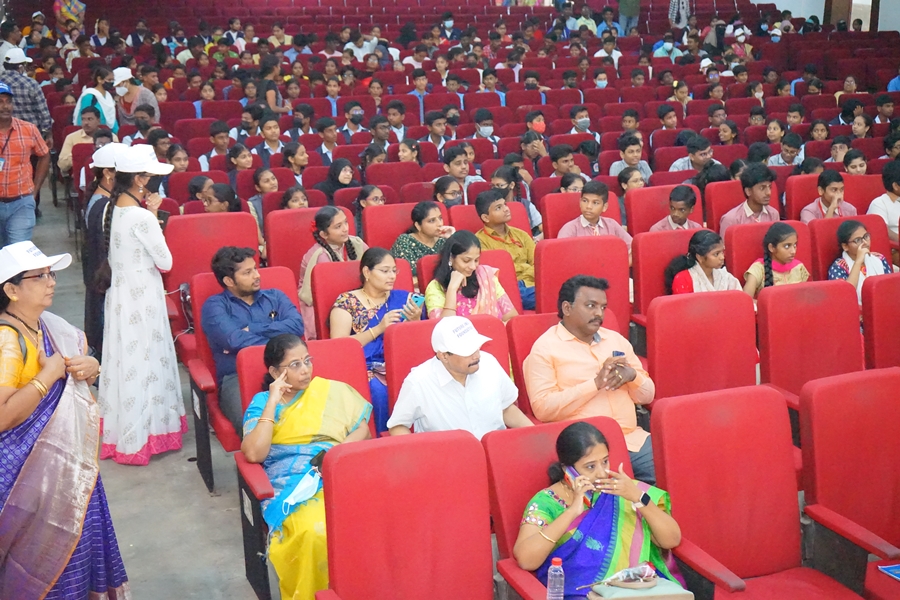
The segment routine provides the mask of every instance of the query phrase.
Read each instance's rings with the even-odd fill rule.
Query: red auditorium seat
[[[743,284],[745,271],[758,259],[763,258],[762,240],[773,223],[752,223],[732,226],[727,229],[724,237],[726,269]],[[792,226],[797,232],[797,238],[798,244],[796,257],[812,274],[812,245],[808,226],[798,221],[787,220],[782,222]]]
[[[433,200],[434,196],[434,184],[430,182],[416,182],[418,183],[405,184],[399,189],[400,199],[402,203],[417,203],[422,201]],[[445,222],[448,222],[445,217]]]
[[[623,241],[613,236],[590,237],[544,240],[537,245],[535,253],[535,285],[536,313],[556,313],[560,287],[567,280],[576,275],[588,275],[606,279],[611,287],[607,292],[608,306],[621,320],[621,328],[617,331],[624,336],[628,336],[628,319],[630,315],[628,249]]]
[[[826,280],[829,266],[840,256],[841,251],[837,238],[837,229],[844,220],[852,219],[858,221],[864,225],[871,237],[871,249],[887,257],[891,257],[891,244],[889,240],[887,227],[883,219],[877,215],[857,215],[859,216],[827,219],[816,219],[810,222],[809,226],[813,251],[812,258],[813,263],[811,271],[814,280]]]
[[[388,204],[381,206],[376,205],[368,207],[364,210],[362,215],[363,229],[366,233],[365,240],[370,247],[381,247],[387,249],[391,249],[394,243],[400,235],[412,227],[411,214],[414,204],[405,203],[403,204]],[[448,211],[443,203],[436,203],[440,210],[444,221],[449,223]]]
[[[678,159],[688,156],[688,152],[686,147],[665,147],[657,149],[653,154],[654,166],[654,171],[668,171],[672,164]]]
[[[881,491],[900,484],[900,463],[894,426],[900,416],[900,405],[897,401],[896,391],[900,385],[900,368],[874,370],[820,379],[806,384],[801,393],[801,429],[807,480],[804,512],[812,519],[811,557],[822,564],[840,565],[845,584],[874,600],[900,597],[900,583],[877,570],[878,564],[896,564],[900,556],[900,509],[895,499],[888,499],[882,510],[871,511],[867,499],[880,495]],[[846,474],[852,472],[859,484],[846,486]],[[869,553],[886,560],[879,563],[867,562]],[[860,419],[861,415],[878,415],[877,419]]]
[[[532,200],[539,211],[543,210],[543,202],[545,197],[550,194],[558,193],[560,189],[560,178],[546,177],[535,177],[532,181],[530,188]]]
[[[171,174],[167,183],[167,197],[174,199],[180,204],[183,204],[189,200],[188,187],[190,180],[199,175],[205,176],[211,179],[216,183],[229,184],[228,175],[222,171],[215,171],[211,170],[203,173],[190,172],[176,173]]]
[[[546,588],[538,582],[533,573],[521,569],[512,555],[524,509],[536,492],[547,486],[546,467],[556,460],[555,445],[560,432],[572,422],[566,421],[532,427],[490,432],[482,440],[488,460],[488,478],[491,488],[491,514],[497,538],[500,560],[497,564],[497,569],[511,587],[525,600],[544,600],[547,596]],[[605,417],[595,417],[584,420],[599,428],[609,444],[610,463],[614,465],[622,464],[625,472],[633,477],[630,460],[620,426],[612,419]]]
[[[698,171],[692,169],[681,171],[665,171],[653,172],[650,178],[649,185],[652,187],[681,185],[690,180],[698,174]],[[702,204],[702,199],[698,199],[698,203]]]
[[[219,408],[216,369],[212,353],[206,336],[201,325],[203,305],[211,296],[221,293],[223,289],[211,272],[200,272],[192,277],[190,284],[191,304],[196,326],[194,332],[198,356],[186,362],[194,404],[194,428],[196,435],[197,466],[209,490],[214,491],[214,482],[209,431],[211,426],[225,451],[230,452],[240,449],[240,434],[234,431],[232,424]],[[290,270],[278,267],[260,269],[261,286],[266,289],[277,289],[285,293],[297,306],[296,281]]]
[[[417,183],[423,181],[422,172],[422,168],[417,164],[413,162],[411,163],[386,163],[370,165],[366,170],[367,184],[374,185],[390,185],[395,189],[399,189],[404,185],[410,183]]]
[[[196,138],[209,139],[209,129],[212,123],[217,121],[213,118],[203,118],[201,119],[191,118],[189,119],[180,119],[174,123],[174,127],[172,134],[186,144],[190,140]]]
[[[323,467],[323,476],[328,547],[329,589],[316,594],[316,600],[347,600],[366,597],[375,600],[403,598],[445,597],[490,600],[493,596],[490,522],[485,517],[489,508],[485,454],[478,440],[463,430],[382,439],[358,444],[341,444],[327,452]],[[422,509],[436,498],[455,495],[463,485],[466,490],[465,498],[441,508],[441,519],[428,510],[410,511],[409,504],[395,501],[401,494]],[[405,567],[362,570],[358,567],[374,557]],[[383,492],[375,496],[359,493],[360,488],[377,488]],[[396,466],[396,457],[404,457],[402,469]],[[404,574],[415,572],[428,576],[410,577]],[[403,520],[404,527],[396,527],[398,520]],[[361,518],[367,525],[359,528]]]
[[[174,132],[174,128],[177,121],[183,119],[192,120],[196,119],[196,110],[192,102],[180,101],[166,101],[160,108],[159,122],[163,129],[170,132]],[[207,126],[205,137],[209,135]]]
[[[494,250],[482,250],[479,263],[499,269],[498,280],[511,301],[518,314],[523,314],[524,312],[515,272],[515,268],[510,255],[506,250],[498,249]],[[417,273],[420,289],[425,289],[432,280],[439,255],[429,255],[417,260]]]
[[[267,243],[267,261],[270,266],[285,266],[289,268],[299,277],[300,264],[304,255],[315,242],[310,227],[319,208],[299,209],[274,211],[265,218],[265,227]],[[348,220],[350,235],[356,235],[355,220],[349,210],[342,208]],[[252,247],[254,244],[244,244]]]
[[[318,264],[312,272],[311,281],[313,304],[315,315],[316,330],[318,339],[327,339],[330,335],[330,313],[335,301],[340,294],[360,288],[360,261],[352,261],[330,262]],[[396,259],[397,273],[394,289],[413,292],[414,290],[411,268],[408,262],[402,259]]]
[[[458,230],[465,229],[475,234],[482,229],[484,224],[478,214],[474,203],[471,204],[451,206],[449,213],[450,219],[450,224]],[[526,210],[523,204],[518,202],[510,202],[506,204],[510,210],[512,218],[508,225],[529,232],[531,229]]]
[[[548,155],[538,160],[538,173],[540,177],[551,177],[554,172],[551,159]],[[589,159],[583,154],[577,153],[577,147],[572,149],[576,151],[573,155],[572,155],[575,163],[583,173],[591,174],[591,168]]]
[[[574,193],[553,193],[543,196],[540,209],[542,216],[544,240],[555,239],[563,225],[581,215],[580,204],[580,194]]]
[[[746,159],[747,157],[748,148],[745,144],[719,145],[714,144],[713,149],[714,158],[723,164],[724,166],[729,167],[736,159]]]
[[[682,543],[673,551],[687,580],[715,588],[709,590],[710,597],[770,600],[808,598],[851,599],[860,597],[834,580],[802,564],[796,478],[793,464],[790,427],[781,396],[766,387],[752,386],[665,399],[651,412],[657,485],[673,497],[672,515],[681,528]]]
[[[640,233],[649,231],[650,227],[669,215],[669,195],[676,185],[657,185],[650,187],[628,190],[625,195],[625,206],[629,233],[633,236]],[[689,185],[696,195],[697,201],[694,211],[688,218],[702,226],[702,196],[698,188],[693,185]]]
[[[867,368],[900,367],[900,344],[896,343],[900,335],[900,314],[896,309],[896,300],[900,295],[900,274],[895,273],[882,276],[865,278],[862,290],[862,309],[866,360]]]
[[[261,464],[249,463],[241,452],[234,453],[238,474],[238,485],[242,499],[241,519],[244,547],[245,572],[249,583],[260,598],[268,598],[270,593],[269,572],[265,561],[260,558],[267,552],[268,531],[262,515],[260,501],[274,497],[274,490]],[[315,375],[349,384],[369,402],[370,394],[364,354],[358,342],[349,338],[333,340],[315,340],[307,342],[310,355],[315,358]],[[237,357],[237,370],[243,407],[247,408],[255,394],[262,390],[266,371],[263,360],[264,346],[253,346],[241,350]],[[370,435],[375,436],[374,420],[369,420]]]
[[[885,190],[881,175],[855,175],[853,176],[844,176],[845,189],[844,200],[856,207],[858,214],[862,215],[867,213],[870,204],[873,199],[884,194]]]
[[[734,181],[717,182],[708,184],[705,190],[705,201],[707,224],[709,228],[718,233],[721,219],[725,213],[746,201],[743,189],[740,181]],[[777,184],[773,183],[770,206],[778,211],[779,207]]]
[[[785,188],[785,212],[788,219],[795,220],[799,220],[802,209],[809,204],[816,200],[819,196],[817,189],[818,175],[813,174],[809,175],[797,175],[788,177]],[[810,268],[811,264],[806,266]]]

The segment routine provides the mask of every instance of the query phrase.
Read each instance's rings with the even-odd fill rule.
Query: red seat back
[[[197,176],[204,176],[210,178],[216,183],[229,184],[228,175],[222,171],[211,170],[203,173],[192,172],[172,173],[169,177],[166,188],[167,197],[174,199],[180,204],[183,204],[189,200],[188,186],[191,179]]]
[[[377,600],[436,597],[490,600],[493,594],[490,523],[486,516],[489,506],[485,456],[480,444],[471,434],[460,430],[380,439],[357,444],[339,444],[326,454],[323,471],[328,554],[329,587],[339,597]],[[465,497],[446,506],[433,499],[452,496],[465,487]],[[360,493],[360,489],[380,489],[377,495]],[[404,576],[408,572],[428,575],[412,577]],[[373,569],[360,569],[361,564],[371,565]]]
[[[833,262],[840,256],[842,251],[837,239],[837,231],[841,223],[846,220],[853,220],[861,222],[871,236],[871,249],[887,257],[891,257],[891,249],[887,227],[883,219],[878,215],[864,215],[826,219],[815,219],[808,224],[812,246],[812,267],[811,272],[814,280],[824,280],[828,278],[828,270]]]
[[[659,171],[668,171],[672,164],[678,159],[688,156],[688,152],[686,147],[663,147],[654,151],[654,170]]]
[[[399,190],[401,203],[415,203],[427,200],[432,200],[434,196],[434,184],[431,182],[417,182],[403,185]],[[448,222],[447,217],[444,221]]]
[[[639,233],[634,238],[632,248],[634,283],[634,314],[648,315],[650,303],[655,297],[665,295],[664,271],[675,256],[683,255],[687,252],[689,240],[697,230],[679,230],[673,231]]]
[[[362,213],[363,229],[365,233],[365,241],[371,247],[378,247],[390,249],[399,236],[409,230],[412,225],[411,212],[415,205],[409,203],[368,206]],[[439,207],[444,222],[450,222],[446,207],[441,203],[435,203]]]
[[[581,216],[580,201],[580,194],[576,192],[563,192],[544,195],[541,208],[544,238],[548,240],[556,238],[561,228],[568,222]]]
[[[658,403],[652,413],[653,446],[658,487],[668,491],[673,499],[672,515],[679,525],[684,539],[692,542],[739,577],[743,579],[771,574],[800,566],[800,529],[798,525],[797,485],[789,420],[783,397],[774,390],[759,385],[670,398]],[[713,455],[716,468],[709,467]],[[712,488],[721,493],[710,494]]]
[[[896,311],[896,300],[900,295],[900,274],[893,273],[882,276],[865,278],[862,291],[862,310],[863,314],[866,362],[868,368],[883,368],[900,366],[900,346],[897,342],[900,337],[900,311]]]
[[[762,241],[773,223],[752,223],[733,226],[727,229],[724,237],[726,256],[726,269],[740,281],[744,283],[744,274],[754,261],[763,257]],[[803,263],[811,274],[812,262],[812,246],[808,226],[798,221],[783,221],[796,230],[798,243],[796,259]]]
[[[392,187],[396,190],[407,184],[420,182],[423,180],[422,173],[422,169],[418,164],[413,162],[401,163],[383,163],[370,165],[366,170],[366,183],[372,185],[387,185]]]
[[[550,484],[546,473],[550,464],[558,460],[555,448],[558,435],[573,421],[564,421],[530,427],[490,432],[484,436],[482,440],[488,459],[489,480],[491,488],[491,511],[501,559],[510,557],[517,537],[523,513],[528,503],[535,494]],[[621,428],[615,420],[607,417],[593,417],[585,420],[600,429],[609,444],[610,464],[616,466],[623,464],[625,473],[632,475],[630,460]]]
[[[818,175],[814,174],[808,175],[795,175],[788,178],[785,187],[785,212],[788,219],[795,220],[799,220],[802,209],[806,206],[814,201],[819,197],[817,187]]]
[[[669,215],[669,196],[676,185],[655,186],[629,190],[625,194],[625,204],[629,233],[633,236],[639,233],[649,231],[650,227]],[[702,226],[702,197],[699,189],[695,186],[689,185],[695,193],[697,200],[694,211],[688,218]]]
[[[647,355],[650,375],[656,386],[655,402],[662,398],[756,384],[756,365],[757,359],[755,317],[752,299],[740,290],[699,294],[687,294],[657,297],[650,303],[647,330]],[[685,357],[704,356],[704,364],[710,366],[705,377],[699,377],[690,369],[685,368]],[[715,352],[708,351],[711,345],[715,347]]]
[[[265,217],[265,227],[267,243],[267,263],[272,266],[285,266],[289,268],[299,277],[300,265],[303,257],[306,253],[315,243],[313,236],[310,232],[310,228],[318,208],[304,208],[293,210],[275,210]],[[355,226],[355,220],[349,210],[342,208],[348,220],[350,235],[356,235]]]
[[[537,245],[535,253],[535,288],[536,313],[556,313],[559,291],[565,281],[576,275],[588,275],[606,279],[611,286],[607,292],[608,306],[621,320],[618,332],[624,336],[628,336],[628,322],[630,315],[628,249],[623,240],[613,236],[590,237],[544,240]]]
[[[873,199],[884,194],[885,190],[881,175],[844,175],[845,190],[844,201],[853,205],[857,210],[858,214],[863,215],[867,213],[870,204]]]
[[[458,230],[465,229],[475,234],[482,229],[484,224],[478,214],[474,202],[467,205],[460,205],[452,206],[449,211],[450,219],[450,224]],[[524,205],[518,202],[508,202],[507,205],[510,209],[512,217],[508,225],[530,233],[531,228]]]
[[[796,395],[806,382],[818,378],[864,369],[863,346],[860,336],[858,303],[855,289],[844,281],[817,281],[790,285],[764,288],[758,296],[758,321],[761,382],[774,384]]]
[[[330,314],[336,299],[340,294],[361,288],[360,275],[360,260],[354,261],[329,262],[318,264],[311,274],[311,287],[317,335],[318,339],[327,339],[330,335]],[[408,262],[402,259],[395,259],[398,271],[393,290],[414,291],[411,268]]]
[[[802,439],[803,464],[806,472],[805,500],[809,504],[817,504],[834,511],[894,545],[900,544],[900,498],[895,494],[885,495],[879,510],[872,510],[868,499],[882,496],[885,489],[898,489],[900,485],[900,448],[896,431],[897,420],[900,416],[900,405],[897,401],[897,391],[900,386],[900,368],[890,368],[840,375],[809,382],[801,392],[800,424]],[[846,480],[848,473],[853,473],[855,484],[848,487]]]

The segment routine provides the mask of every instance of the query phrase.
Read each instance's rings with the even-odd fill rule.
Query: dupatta
[[[67,565],[81,537],[84,521],[99,473],[98,455],[100,428],[99,409],[86,384],[68,376],[55,382],[30,416],[21,425],[0,434],[0,451],[9,470],[0,477],[0,598],[43,598],[53,586]],[[41,317],[44,351],[48,355],[58,352],[66,356],[82,355],[86,347],[85,335],[59,317],[45,311]]]
[[[740,290],[742,289],[738,280],[724,268],[713,269],[713,283],[710,282],[699,263],[688,269],[692,280],[694,292],[708,292],[717,291]]]

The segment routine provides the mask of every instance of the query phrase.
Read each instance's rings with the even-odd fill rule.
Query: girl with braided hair
[[[802,262],[796,259],[798,237],[795,229],[787,223],[775,222],[768,230],[763,239],[763,258],[757,259],[747,270],[744,275],[745,283],[743,290],[754,298],[764,287],[805,282],[810,278],[810,274]]]
[[[741,289],[739,281],[725,269],[724,246],[721,236],[709,230],[701,229],[692,235],[685,255],[676,256],[665,269],[664,276],[665,289],[668,294],[737,290]]]
[[[358,260],[369,247],[358,237],[349,234],[349,222],[344,212],[339,208],[332,206],[324,206],[318,210],[309,228],[315,243],[306,253],[301,261],[299,277],[300,281],[299,293],[301,312],[304,322],[304,329],[307,339],[316,339],[315,319],[311,288],[311,274],[314,266],[319,263]]]

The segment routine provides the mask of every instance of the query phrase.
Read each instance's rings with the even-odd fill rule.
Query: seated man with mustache
[[[534,416],[542,421],[549,422],[605,416],[615,419],[622,428],[636,479],[651,484],[656,483],[650,434],[637,424],[635,405],[648,405],[655,396],[655,385],[641,365],[630,343],[617,332],[602,327],[609,285],[606,280],[578,274],[562,284],[558,299],[558,315],[561,321],[538,338],[523,365],[524,377]]]
[[[431,341],[435,356],[413,369],[405,379],[387,425],[391,435],[408,435],[414,425],[416,432],[455,430],[467,430],[479,439],[489,431],[534,425],[515,404],[518,392],[508,373],[492,355],[480,351],[481,346],[491,340],[477,332],[469,319],[457,316],[448,316],[439,320],[433,331]]]

